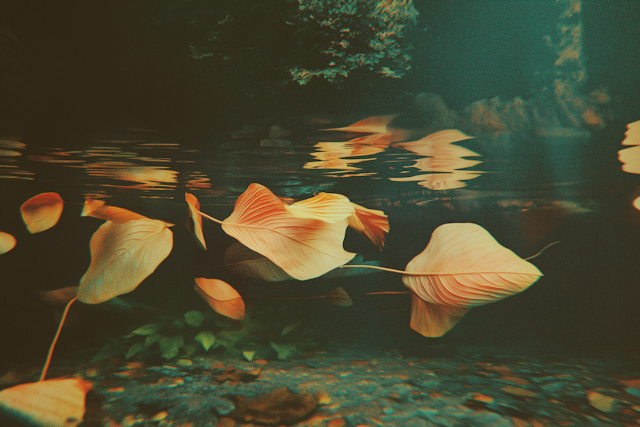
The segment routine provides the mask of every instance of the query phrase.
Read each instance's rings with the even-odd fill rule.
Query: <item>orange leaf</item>
[[[86,409],[85,402],[87,393],[91,388],[91,384],[81,379],[58,379],[22,384],[0,391],[0,406],[10,413],[22,419],[27,419],[32,425],[51,427],[67,427],[78,426],[83,420]]]
[[[189,214],[193,221],[188,222],[187,228],[196,238],[201,247],[206,250],[207,249],[206,244],[203,233],[202,222],[202,217],[200,213],[200,206],[199,202],[195,196],[189,193],[185,192],[185,198],[189,208]]]
[[[468,223],[453,223],[439,226],[433,233],[430,241],[425,250],[409,262],[403,275],[403,282],[424,301],[441,305],[466,308],[491,303],[522,291],[539,279],[543,275],[534,265],[522,259],[508,249],[502,246],[483,228],[476,224]]]
[[[105,222],[93,235],[90,244],[92,260],[88,270],[82,278],[78,291],[78,299],[84,303],[97,304],[133,290],[148,276],[154,271],[157,267],[170,253],[173,245],[173,234],[167,227],[167,223],[158,220],[144,219],[138,219],[120,223],[109,221]]]
[[[14,248],[17,242],[14,236],[8,233],[4,232],[0,232],[0,254],[3,254],[8,252]]]
[[[286,210],[283,202],[264,186],[254,183],[237,199],[233,213],[223,221],[222,227],[225,232],[253,250],[267,257],[292,277],[299,280],[305,280],[317,277],[344,264],[353,258],[355,254],[347,252],[342,247],[347,224],[346,220],[330,223],[315,219],[296,218]]]
[[[356,214],[348,218],[348,224],[356,230],[363,233],[381,250],[384,245],[385,237],[390,228],[386,214],[382,211],[365,208],[352,202]]]
[[[89,216],[117,223],[124,223],[133,220],[150,219],[144,216],[126,209],[107,205],[102,200],[86,199],[85,204],[81,213],[81,216]]]
[[[62,199],[57,193],[51,192],[40,194],[29,199],[21,207],[22,218],[29,232],[33,234],[47,230],[57,224],[63,210],[64,203]]]
[[[640,174],[640,145],[639,145],[626,148],[618,151],[618,158],[622,164],[622,170],[627,173]]]
[[[345,127],[340,128],[322,129],[326,131],[344,131],[351,132],[374,133],[386,133],[388,130],[388,124],[398,115],[385,115],[381,116],[375,116],[363,119]]]
[[[284,204],[284,207],[289,213],[297,218],[316,219],[331,223],[341,222],[351,216],[355,213],[354,207],[347,197],[339,194],[322,192],[311,198],[299,201],[289,205]]]
[[[412,303],[410,327],[417,332],[426,337],[440,337],[453,328],[469,309],[465,308],[438,305],[427,302],[412,293]]]
[[[196,284],[194,288],[197,293],[211,306],[214,311],[224,316],[239,320],[243,320],[245,313],[245,307],[244,302],[239,293],[232,287],[224,281],[216,279],[196,278],[195,280]]]

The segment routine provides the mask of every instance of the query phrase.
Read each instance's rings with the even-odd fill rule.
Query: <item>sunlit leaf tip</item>
[[[59,194],[52,192],[42,193],[31,198],[24,203],[20,209],[23,220],[29,232],[33,234],[47,230],[56,225],[62,214],[64,203]]]
[[[187,228],[195,237],[201,248],[206,250],[207,248],[203,233],[202,222],[202,216],[199,211],[200,211],[200,206],[199,202],[195,196],[191,193],[185,192],[185,199],[188,205],[190,219],[192,220],[187,222]]]

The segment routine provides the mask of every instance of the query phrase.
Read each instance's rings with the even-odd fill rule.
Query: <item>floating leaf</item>
[[[469,223],[455,223],[441,225],[434,232],[429,243],[424,251],[409,262],[403,275],[403,282],[422,300],[432,304],[456,308],[468,308],[493,302],[522,291],[537,281],[543,275],[534,265],[522,259],[508,249],[502,246],[483,228],[478,225]],[[444,316],[440,313],[437,318],[431,318],[430,322],[447,321],[433,329],[446,332],[452,325],[450,316]],[[434,312],[430,307],[419,307],[422,312]],[[412,315],[412,322],[417,324],[422,321]],[[453,315],[461,317],[461,311],[454,311]]]
[[[129,359],[137,354],[145,348],[145,345],[142,343],[134,343],[129,349],[126,354],[125,358],[128,360]]]
[[[326,129],[322,129],[325,131],[342,131],[351,132],[374,133],[384,133],[388,132],[388,124],[398,115],[384,115],[380,116],[374,116],[363,119],[345,127]]]
[[[52,192],[42,193],[27,200],[20,208],[23,220],[29,232],[33,234],[47,230],[56,225],[62,213],[64,203],[59,194]]]
[[[347,222],[346,220],[333,223],[312,219],[296,218],[285,209],[283,202],[264,186],[253,183],[237,200],[232,214],[221,223],[223,230],[251,249],[267,257],[292,277],[299,280],[306,280],[317,277],[344,264],[353,258],[355,254],[347,252],[342,248]]]
[[[622,165],[622,170],[627,173],[640,174],[640,145],[627,148],[618,151],[618,158]]]
[[[203,233],[202,222],[202,216],[199,211],[200,211],[200,206],[199,202],[196,197],[192,194],[185,192],[185,198],[189,208],[189,215],[191,219],[187,224],[187,228],[195,237],[202,249],[207,249],[206,244]]]
[[[232,287],[225,282],[217,279],[197,278],[195,288],[196,292],[218,313],[224,316],[239,320],[243,319],[245,314],[245,305],[239,293]]]
[[[0,406],[10,413],[28,422],[32,425],[51,427],[69,427],[78,426],[83,420],[86,409],[85,401],[87,393],[91,388],[91,384],[81,379],[58,379],[22,384],[0,391]]]
[[[211,331],[201,331],[195,336],[194,340],[201,343],[206,352],[207,351],[213,346],[213,345],[216,341],[216,339],[214,335]]]
[[[252,361],[254,356],[255,356],[255,351],[243,351],[242,353],[245,358],[249,361]]]
[[[248,248],[239,242],[230,245],[225,251],[224,258],[225,266],[234,273],[271,282],[290,280],[294,279],[273,262],[264,256]]]
[[[622,142],[622,145],[640,145],[640,121],[638,121],[627,124],[627,130],[625,133],[625,138]]]
[[[383,248],[386,235],[390,229],[387,216],[383,211],[365,208],[352,202],[356,214],[348,218],[348,225],[356,230],[365,234],[379,249]]]
[[[349,296],[343,288],[337,287],[324,297],[334,306],[350,306],[354,303]]]
[[[0,232],[0,254],[3,254],[8,252],[14,248],[17,242],[14,236],[8,233],[4,232]]]
[[[184,314],[184,318],[187,324],[193,327],[197,327],[201,325],[202,324],[204,320],[204,316],[201,312],[197,311],[190,311]]]
[[[184,341],[182,336],[175,336],[173,337],[164,337],[159,340],[159,344],[161,352],[163,358],[170,359],[176,357],[183,345]]]
[[[89,216],[117,223],[124,223],[133,220],[150,219],[144,216],[126,209],[107,205],[102,200],[86,199],[80,216]]]
[[[78,292],[78,299],[84,303],[95,304],[100,303],[122,294],[130,292],[136,288],[142,281],[154,271],[157,267],[170,253],[173,245],[173,234],[167,227],[167,223],[157,220],[143,219],[119,223],[107,221],[95,232],[91,240],[90,245],[92,259],[89,268],[81,280]]]

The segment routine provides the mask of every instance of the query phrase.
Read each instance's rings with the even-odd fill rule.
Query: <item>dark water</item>
[[[407,112],[409,95],[384,103],[385,90],[372,88],[360,99],[338,104],[301,97],[283,113],[274,113],[262,96],[245,116],[242,102],[229,108],[206,99],[182,69],[159,67],[178,42],[154,45],[163,39],[151,30],[153,19],[134,21],[142,6],[131,6],[127,20],[116,6],[77,9],[68,34],[49,22],[39,34],[20,7],[22,44],[33,49],[39,36],[54,35],[46,47],[73,60],[45,75],[36,73],[37,87],[46,89],[36,108],[29,102],[17,121],[0,128],[0,230],[16,236],[17,248],[0,257],[2,357],[7,360],[40,359],[55,329],[59,312],[37,299],[37,292],[76,285],[90,263],[89,240],[102,221],[79,216],[87,196],[175,224],[173,253],[128,298],[146,307],[122,313],[82,307],[82,320],[72,326],[62,346],[99,349],[109,336],[120,336],[155,316],[147,308],[180,317],[184,311],[209,309],[193,292],[194,277],[217,277],[234,285],[254,308],[253,316],[275,330],[300,321],[317,341],[341,347],[410,349],[419,352],[446,342],[460,349],[497,348],[513,353],[559,348],[580,352],[637,354],[640,344],[640,212],[631,206],[640,185],[639,176],[623,172],[618,157],[627,123],[637,120],[637,72],[631,72],[635,63],[625,61],[637,40],[624,44],[616,28],[635,28],[627,24],[637,7],[625,2],[627,10],[610,2],[585,2],[591,86],[610,86],[617,116],[599,131],[553,129],[542,133],[507,131],[456,142],[451,153],[418,153],[401,144],[428,135],[423,128],[390,141],[321,129],[342,126],[371,115]],[[387,213],[391,229],[382,252],[355,233],[348,232],[344,248],[391,268],[401,269],[425,247],[434,228],[448,222],[472,222],[482,225],[502,244],[524,258],[537,253],[549,243],[560,241],[532,261],[545,276],[525,292],[496,303],[474,309],[442,339],[423,338],[409,328],[409,299],[406,295],[364,296],[365,292],[405,290],[399,276],[386,273],[339,279],[270,284],[232,276],[223,266],[224,250],[234,242],[215,223],[204,224],[209,251],[201,251],[184,225],[187,220],[186,190],[199,198],[202,211],[222,220],[231,214],[236,199],[252,182],[265,185],[278,196],[302,200],[320,192],[344,193],[352,202]],[[509,12],[484,2],[459,2],[451,7],[416,2],[425,28],[437,38],[416,39],[415,67],[422,71],[408,75],[410,96],[425,91],[437,92],[456,110],[480,98],[526,96],[539,85],[532,76],[538,64],[548,60],[538,38],[552,27],[541,15],[533,20],[530,2],[516,2]],[[43,192],[58,192],[66,203],[60,223],[44,233],[30,235],[23,226],[18,207],[30,197]],[[267,299],[322,295],[341,285],[355,302],[351,307],[335,307],[318,300],[273,300]],[[127,36],[110,44],[99,36],[101,29],[90,25],[102,11],[106,21],[125,27]],[[286,147],[263,146],[273,124],[285,130]],[[137,35],[140,46],[155,45],[148,57],[138,57],[136,47],[125,48],[127,38]],[[42,46],[26,63],[33,70],[50,60]],[[620,41],[617,56],[604,40]],[[483,12],[489,24],[474,28]],[[514,37],[518,27],[528,23],[527,30]],[[89,50],[90,40],[102,42]]]

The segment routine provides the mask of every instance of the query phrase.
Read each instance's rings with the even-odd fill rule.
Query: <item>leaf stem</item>
[[[372,269],[389,272],[403,274],[407,274],[411,275],[411,273],[400,270],[393,269],[379,266],[367,265],[344,265],[339,267],[340,268],[367,268]]]
[[[197,212],[205,218],[210,220],[211,221],[215,222],[219,224],[223,224],[223,221],[221,221],[210,216],[198,210],[195,211]]]
[[[383,292],[374,292],[364,293],[364,295],[377,295],[396,294],[407,294],[410,292],[408,291],[385,291]]]
[[[39,381],[44,381],[49,366],[51,361],[54,348],[60,335],[61,331],[69,310],[72,303],[78,299],[75,297],[67,304],[61,318],[60,323],[55,336],[51,345],[49,351],[43,370],[39,379]]]
[[[529,257],[523,259],[527,260],[530,260],[540,255],[548,248],[558,243],[560,243],[560,241],[556,241],[549,244],[544,247],[537,253]]]

